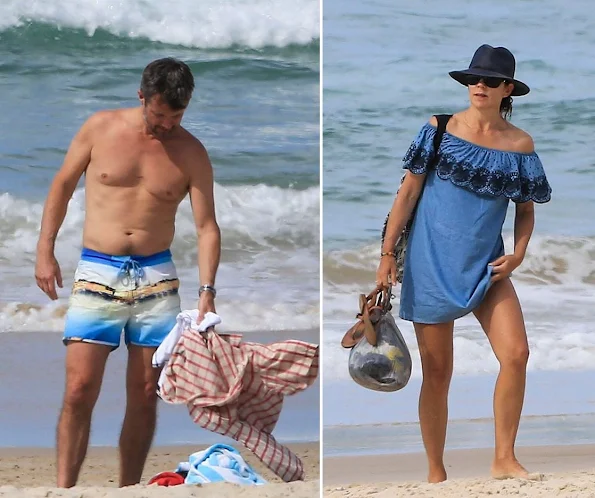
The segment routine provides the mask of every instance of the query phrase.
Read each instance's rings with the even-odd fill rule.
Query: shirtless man
[[[62,287],[61,271],[54,255],[54,244],[67,210],[67,205],[81,177],[85,173],[86,205],[82,255],[76,273],[67,315],[63,340],[66,345],[66,384],[63,405],[57,428],[57,483],[59,487],[70,487],[76,484],[88,445],[92,412],[99,394],[108,354],[119,346],[122,330],[128,348],[127,405],[120,440],[120,486],[134,485],[140,481],[155,429],[157,406],[156,388],[159,371],[152,367],[152,355],[173,326],[180,311],[179,282],[169,248],[173,240],[176,210],[188,192],[198,235],[198,264],[200,280],[198,307],[200,316],[214,310],[215,278],[220,256],[220,233],[214,211],[212,166],[204,146],[180,124],[194,89],[194,79],[188,65],[167,57],[153,62],[144,69],[139,92],[140,107],[98,112],[89,118],[74,137],[61,168],[53,180],[45,205],[38,244],[35,274],[38,286],[53,300],[57,299],[56,286]]]

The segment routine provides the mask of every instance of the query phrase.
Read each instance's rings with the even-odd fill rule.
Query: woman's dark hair
[[[191,99],[194,88],[194,78],[190,69],[185,63],[173,58],[162,58],[154,61],[147,65],[142,74],[140,89],[147,102],[156,95],[160,95],[170,108],[175,110],[185,109]]]
[[[510,97],[506,97],[501,100],[500,108],[500,112],[501,116],[505,119],[510,119],[513,109],[513,101],[512,97],[508,96]]]

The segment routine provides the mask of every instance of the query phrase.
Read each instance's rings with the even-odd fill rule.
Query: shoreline
[[[345,424],[324,427],[324,458],[339,458],[344,457],[423,453],[423,444],[418,422],[396,422],[394,423],[360,424],[351,425]],[[595,445],[595,413],[530,415],[521,417],[519,430],[516,441],[516,447],[572,446]],[[449,419],[446,446],[447,451],[489,449],[493,447],[494,427],[494,417],[480,417],[467,419]]]
[[[421,379],[413,377],[403,390],[389,396],[362,388],[351,381],[329,381],[325,375],[323,406],[324,412],[324,457],[372,454],[415,453],[424,451],[418,419],[418,402]],[[595,380],[595,369],[575,371],[530,371],[527,375],[527,385],[516,445],[520,447],[595,444],[595,398],[592,390],[587,389]],[[464,449],[492,448],[494,443],[493,390],[495,376],[487,374],[453,376],[449,395],[449,416],[446,447],[447,451]]]
[[[490,469],[494,449],[449,450],[445,452],[445,464],[449,480],[439,484],[426,483],[427,463],[425,453],[334,457],[325,458],[323,464],[324,498],[348,497],[353,498],[363,498],[373,494],[379,497],[430,497],[453,498],[495,495],[539,498],[552,496],[569,497],[595,497],[595,444],[584,445],[521,447],[516,448],[516,456],[529,472],[541,474],[541,480],[531,481],[517,479],[497,480],[490,477]]]

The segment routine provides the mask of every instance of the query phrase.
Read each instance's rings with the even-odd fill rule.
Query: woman
[[[411,214],[415,211],[405,254],[400,303],[400,318],[413,322],[420,351],[423,376],[419,405],[420,426],[429,464],[428,482],[439,482],[447,479],[443,459],[447,421],[447,396],[453,368],[453,321],[473,311],[489,340],[500,367],[494,395],[495,453],[491,471],[495,478],[531,477],[515,457],[514,446],[523,403],[529,350],[520,304],[509,276],[522,263],[534,225],[534,202],[542,203],[550,200],[551,190],[530,136],[506,120],[512,110],[512,97],[530,93],[526,84],[514,79],[515,58],[506,48],[483,45],[476,52],[468,69],[449,73],[452,78],[469,88],[470,108],[451,116],[435,156],[433,142],[437,129],[437,119],[433,117],[424,125],[405,156],[404,167],[407,171],[388,219],[377,275],[377,285],[395,285],[397,272],[394,247]],[[505,255],[501,232],[510,199],[516,203],[514,253]]]

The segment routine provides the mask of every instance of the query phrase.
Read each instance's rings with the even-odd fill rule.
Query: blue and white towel
[[[215,444],[204,450],[191,454],[188,462],[181,462],[175,472],[188,472],[185,480],[185,484],[198,484],[220,482],[227,482],[244,485],[262,485],[268,483],[247,464],[238,451],[233,447],[223,444]]]

